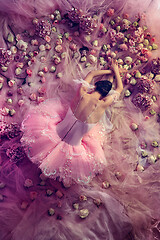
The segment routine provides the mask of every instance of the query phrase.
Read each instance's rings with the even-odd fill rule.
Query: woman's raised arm
[[[97,70],[89,72],[85,78],[85,81],[89,83],[91,83],[91,82],[93,78],[94,77],[107,74],[108,75],[109,74],[113,74],[113,71],[111,70]]]
[[[112,62],[111,66],[114,72],[116,80],[116,89],[115,90],[120,93],[121,93],[123,89],[123,85],[119,70],[117,61],[113,59],[112,58]]]

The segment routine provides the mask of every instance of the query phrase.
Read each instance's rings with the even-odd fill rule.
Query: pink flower
[[[142,62],[144,62],[142,63],[149,61],[147,60],[149,59],[144,56],[138,56],[138,59]]]
[[[37,198],[38,194],[36,191],[32,191],[31,193],[30,191],[30,198],[31,200],[35,200]]]
[[[48,44],[51,40],[50,36],[46,35],[45,38],[45,39]]]
[[[109,8],[106,13],[108,17],[110,17],[114,15],[115,10],[113,8]]]
[[[127,51],[128,50],[128,46],[125,44],[120,44],[119,47],[122,51]]]
[[[129,39],[129,43],[131,46],[135,46],[135,41],[133,39]]]
[[[124,34],[121,32],[120,32],[116,34],[116,38],[119,40],[124,38]]]
[[[41,87],[38,89],[38,93],[42,95],[44,95],[46,92],[46,88],[45,87]]]
[[[32,70],[31,69],[27,69],[26,72],[29,77],[33,76],[32,75]]]
[[[140,37],[143,33],[143,30],[140,26],[134,33],[135,38],[136,37]]]
[[[31,45],[36,46],[38,46],[38,40],[36,39],[32,39],[31,41]]]
[[[22,99],[18,101],[18,104],[20,107],[24,105],[24,99],[23,101]]]
[[[112,47],[114,42],[116,42],[116,38],[114,37],[112,37],[110,38],[113,43],[112,42]]]
[[[150,51],[146,48],[142,48],[141,51],[142,54],[144,55],[148,53]]]
[[[23,94],[23,90],[20,86],[17,90],[17,93],[21,95]]]
[[[3,83],[4,82],[4,78],[2,77],[0,77],[0,83]]]
[[[21,209],[25,210],[28,206],[30,204],[26,201],[23,201],[21,204]]]
[[[57,66],[61,61],[60,57],[59,57],[55,55],[54,54],[53,59],[54,62]]]
[[[59,189],[56,193],[56,195],[58,198],[62,198],[63,196],[63,194]]]
[[[17,42],[18,41],[22,39],[22,38],[20,34],[17,34],[16,37]]]
[[[44,97],[37,97],[37,102],[39,103],[44,102],[45,98],[44,100]]]
[[[114,29],[111,29],[109,32],[110,37],[115,37],[117,33],[116,32]]]
[[[129,46],[129,52],[133,53],[137,53],[138,52],[136,48],[133,46]]]
[[[33,181],[30,179],[26,179],[24,184],[25,185],[23,186],[28,188],[33,186]]]
[[[55,51],[58,53],[61,53],[63,50],[62,45],[58,44],[60,45],[58,45],[55,47]]]
[[[45,83],[46,82],[46,78],[44,77],[42,77],[40,81],[40,82]]]
[[[30,100],[35,101],[36,99],[37,98],[35,93],[30,94],[30,98],[29,96]]]
[[[10,87],[13,87],[15,84],[15,80],[10,80],[8,83],[9,88]]]
[[[142,37],[137,37],[136,39],[137,43],[142,43],[144,40],[144,35],[140,36]]]
[[[17,68],[23,68],[24,64],[22,62],[18,62],[16,65]]]
[[[125,13],[124,12],[123,17],[124,19],[128,19],[129,18],[129,14]]]
[[[140,145],[142,149],[145,149],[147,146],[148,145],[144,142],[140,142],[142,143]]]
[[[77,45],[73,43],[71,45],[70,43],[70,48],[72,51],[76,51],[77,49]]]
[[[96,50],[92,49],[90,52],[91,55],[96,55]]]

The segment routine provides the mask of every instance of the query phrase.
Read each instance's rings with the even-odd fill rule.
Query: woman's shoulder
[[[103,98],[102,107],[105,108],[106,108],[117,101],[118,101],[119,97],[120,97],[120,93],[119,92],[115,90],[111,90],[105,98]]]
[[[81,96],[85,96],[89,93],[88,92],[86,87],[82,85],[79,90],[80,97]]]

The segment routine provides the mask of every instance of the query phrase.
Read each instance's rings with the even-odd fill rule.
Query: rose
[[[110,17],[114,15],[115,10],[113,8],[109,8],[106,13],[108,18],[109,17]]]

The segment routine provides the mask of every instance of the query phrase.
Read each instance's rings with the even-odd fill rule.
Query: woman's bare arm
[[[112,59],[112,63],[111,66],[115,75],[116,81],[116,92],[121,93],[123,89],[123,85],[120,74],[118,66],[118,62],[117,64],[116,60]],[[112,104],[113,100],[114,99],[112,95],[108,95],[110,96],[106,96],[104,99],[104,101],[103,105],[104,109],[105,109]]]
[[[123,89],[123,85],[119,70],[118,66],[118,62],[117,64],[116,60],[112,59],[112,63],[111,66],[114,72],[116,80],[116,89],[115,90],[120,93],[121,93]]]
[[[111,70],[97,70],[89,72],[85,78],[85,81],[89,83],[91,83],[91,82],[93,78],[94,77],[107,74],[108,75],[109,74],[113,74],[113,71]]]

